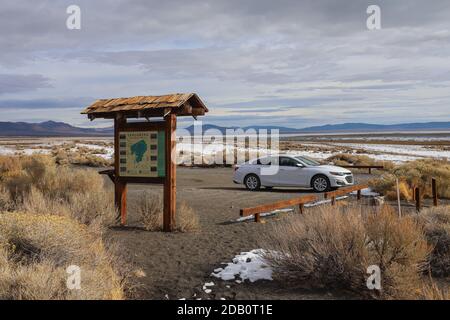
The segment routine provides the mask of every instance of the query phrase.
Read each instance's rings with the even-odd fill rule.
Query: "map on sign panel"
[[[119,158],[120,172],[120,176],[129,177],[160,177],[164,176],[164,134],[157,131],[132,131],[130,132],[121,132],[119,135],[119,150],[120,154]]]

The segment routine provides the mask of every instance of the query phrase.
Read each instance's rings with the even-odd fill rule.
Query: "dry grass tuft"
[[[145,191],[140,194],[137,201],[134,202],[132,209],[140,216],[140,220],[144,228],[149,231],[158,231],[162,230],[163,218],[163,203],[160,197],[149,191]],[[175,231],[182,232],[194,232],[199,230],[199,219],[195,211],[184,202],[183,202],[177,207]]]
[[[425,300],[450,300],[450,291],[446,288],[440,288],[435,282],[431,281],[430,283],[427,283],[423,285],[420,296],[420,299]]]
[[[450,277],[450,206],[443,206],[441,207],[433,207],[422,210],[419,215],[419,219],[424,225],[425,234],[429,243],[434,247],[430,256],[430,267],[431,275],[435,277]]]
[[[11,212],[0,214],[0,274],[0,299],[123,299],[124,295],[121,279],[111,266],[114,262],[114,258],[106,250],[100,237],[91,233],[87,227],[82,225],[68,217],[49,215],[41,215],[26,213]],[[66,272],[66,268],[71,265],[78,265],[81,269],[81,290],[69,290],[66,284],[69,275]]]
[[[324,207],[305,215],[294,217],[290,220],[281,222],[268,236],[265,247],[271,250],[267,257],[280,277],[287,277],[294,286],[312,288],[329,288],[353,292],[360,297],[383,298],[411,298],[420,286],[420,276],[426,266],[426,260],[430,250],[420,225],[413,219],[408,217],[398,218],[389,207],[385,206],[377,210],[360,207]],[[382,277],[382,292],[367,290],[366,281],[368,276],[367,267],[373,265],[380,266]]]
[[[177,210],[176,223],[176,230],[180,232],[194,232],[198,231],[200,227],[199,220],[198,216],[193,209],[184,202],[182,202],[179,206]]]

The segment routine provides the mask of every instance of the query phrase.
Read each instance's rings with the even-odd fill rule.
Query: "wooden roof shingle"
[[[163,111],[168,108],[170,109],[183,110],[185,111],[180,115],[190,115],[190,113],[184,110],[188,110],[197,109],[196,114],[208,112],[208,108],[195,93],[175,93],[177,94],[172,94],[156,96],[138,96],[126,98],[102,99],[97,100],[83,111],[82,114],[99,118],[104,117],[109,117],[115,113],[134,113],[138,112],[147,113],[145,112],[156,114]],[[201,108],[200,112],[197,111]]]

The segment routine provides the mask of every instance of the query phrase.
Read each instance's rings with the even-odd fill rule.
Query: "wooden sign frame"
[[[114,119],[114,173],[113,177],[110,176],[114,183],[115,187],[115,205],[119,212],[121,225],[125,225],[127,218],[127,184],[133,183],[163,184],[163,201],[164,205],[163,214],[163,230],[169,232],[173,231],[175,226],[176,196],[176,114],[170,113],[165,116],[163,121],[145,122],[127,122],[126,118],[122,114],[118,113]],[[165,137],[165,177],[132,177],[120,176],[120,154],[119,150],[120,132],[126,132],[129,131],[164,131]]]

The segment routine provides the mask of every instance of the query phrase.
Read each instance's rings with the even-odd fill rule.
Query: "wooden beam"
[[[348,187],[341,188],[335,191],[327,192],[324,193],[324,198],[326,199],[334,197],[336,197],[350,193],[354,191],[356,191],[368,188],[368,185],[364,184],[362,185],[356,185]]]
[[[107,170],[103,170],[98,172],[98,173],[103,175],[107,175],[114,184],[115,180],[115,170],[113,169],[109,169]]]
[[[307,195],[309,196],[304,196],[286,200],[283,200],[268,204],[258,206],[249,208],[244,208],[240,210],[240,216],[246,216],[255,214],[255,218],[258,219],[256,215],[264,212],[270,212],[274,210],[298,205],[318,200],[318,197],[314,195]]]
[[[146,121],[144,122],[133,122],[125,123],[122,128],[121,131],[157,131],[164,130],[165,126],[165,121],[158,121],[150,122]]]
[[[165,142],[166,146],[165,155],[166,167],[164,189],[164,202],[163,225],[163,230],[166,232],[170,232],[174,230],[175,224],[176,200],[176,131],[176,114],[170,113],[165,118]]]
[[[126,214],[127,210],[126,205],[126,201],[127,187],[126,182],[120,181],[120,170],[119,137],[119,133],[126,124],[126,119],[119,114],[118,113],[114,120],[114,161],[115,165],[114,170],[115,200],[115,205],[119,215],[117,218],[123,226],[126,224]]]

